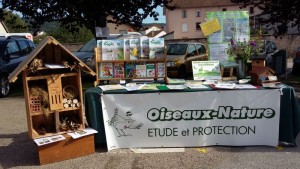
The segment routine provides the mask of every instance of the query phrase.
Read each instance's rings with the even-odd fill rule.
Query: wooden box
[[[63,135],[66,139],[61,141],[49,144],[43,146],[39,146],[38,149],[39,161],[41,165],[57,162],[75,158],[92,154],[95,154],[94,135],[90,135],[86,136],[76,139],[74,139],[70,136],[66,134],[65,134]]]
[[[222,80],[224,81],[237,80],[237,78],[235,74],[234,76],[234,72],[238,71],[236,70],[238,66],[238,64],[233,62],[224,62],[220,64],[220,71]],[[225,75],[226,73],[224,72],[229,72],[227,76]]]
[[[257,60],[252,60],[252,69],[253,71],[257,71],[265,67],[266,65],[266,61],[264,60],[259,60],[255,59]]]
[[[265,64],[265,60],[252,60],[252,66],[267,66]]]

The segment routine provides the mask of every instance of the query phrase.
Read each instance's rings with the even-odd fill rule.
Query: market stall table
[[[288,143],[295,144],[295,139],[300,130],[300,113],[299,104],[297,99],[293,88],[289,86],[285,86],[285,87],[281,89],[282,94],[280,97],[280,106],[279,137],[279,141]],[[98,130],[98,134],[95,135],[95,144],[106,144],[106,138],[104,126],[104,122],[102,112],[101,98],[100,95],[103,94],[102,90],[98,87],[90,88],[85,91],[84,98],[86,116],[88,124],[94,129]],[[175,93],[191,92],[214,91],[214,90],[209,88],[204,90],[197,90],[187,89],[178,91],[170,90],[149,91],[145,91],[129,92],[122,90],[104,92],[104,94],[114,94],[127,93],[131,94],[136,93],[151,93],[164,92],[168,93],[177,92]],[[261,91],[266,90],[270,90],[268,89],[251,89],[254,90],[259,90]]]

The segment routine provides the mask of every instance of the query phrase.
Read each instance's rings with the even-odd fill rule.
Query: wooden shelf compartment
[[[84,127],[84,121],[80,110],[68,110],[70,111],[66,111],[60,112],[58,116],[59,120],[60,132],[72,131],[74,130],[83,129]],[[67,124],[67,128],[61,128],[63,123]],[[74,127],[70,124],[74,124],[75,128],[71,128]]]
[[[31,119],[32,127],[31,131],[33,138],[45,137],[51,135],[53,135],[53,133],[57,133],[57,129],[55,125],[56,117],[55,113],[48,113],[50,114],[45,115],[47,114],[36,115],[32,116]]]

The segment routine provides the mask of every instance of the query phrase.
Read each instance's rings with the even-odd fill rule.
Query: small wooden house
[[[259,69],[251,70],[249,74],[250,74],[251,78],[251,82],[254,84],[258,85],[262,85],[263,81],[266,81],[268,78],[268,76],[273,76],[275,73],[276,72],[272,69],[268,67],[262,67]]]
[[[81,71],[84,71],[91,75],[97,74],[92,70],[62,45],[52,37],[46,37],[18,66],[9,76],[9,81],[14,82],[22,72],[22,77],[26,110],[27,116],[28,131],[30,138],[35,139],[43,137],[49,137],[62,134],[66,139],[57,144],[44,145],[38,147],[40,162],[42,164],[64,160],[77,157],[94,153],[94,136],[90,135],[81,139],[73,140],[65,133],[73,131],[80,130],[85,128],[81,77]],[[82,151],[71,151],[76,149]]]
[[[92,70],[57,41],[51,37],[46,37],[9,76],[9,81],[14,82],[22,71],[22,76],[28,123],[28,129],[30,137],[33,138],[43,137],[54,134],[65,132],[72,129],[80,128],[84,128],[82,97],[81,74],[81,70],[93,75],[97,74]],[[72,123],[74,126],[66,126],[66,123]]]
[[[254,71],[264,68],[266,66],[266,62],[265,59],[252,59],[252,69],[250,69]]]

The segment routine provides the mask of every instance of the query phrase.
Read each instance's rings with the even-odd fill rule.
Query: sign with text
[[[194,80],[204,80],[221,79],[221,77],[219,61],[192,61],[192,65],[193,77]]]
[[[126,94],[103,94],[101,98],[106,138],[107,142],[108,150],[120,148],[159,147],[188,147],[199,146],[222,145],[236,146],[257,145],[262,145],[277,146],[278,142],[279,128],[280,100],[280,91],[276,89],[268,90],[240,90],[208,91],[194,92],[160,93]],[[190,98],[184,102],[184,98]]]

